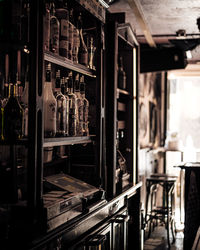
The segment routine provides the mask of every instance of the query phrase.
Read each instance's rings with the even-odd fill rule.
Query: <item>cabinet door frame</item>
[[[112,198],[118,195],[116,185],[117,152],[117,125],[118,127],[117,116],[118,112],[117,107],[118,100],[119,95],[123,95],[129,103],[127,106],[129,106],[128,114],[131,116],[129,120],[126,110],[125,114],[127,125],[127,129],[128,133],[124,153],[125,157],[129,165],[128,169],[131,176],[130,179],[130,184],[135,185],[138,181],[137,175],[138,149],[138,69],[138,61],[139,45],[136,40],[130,24],[125,23],[125,19],[121,18],[119,14],[123,17],[123,13],[114,14],[108,13],[106,29],[106,67],[107,71],[106,86],[106,154],[107,176],[107,192],[108,198]],[[128,91],[119,89],[117,85],[117,71],[118,55],[120,47],[119,38],[125,45],[125,52],[127,72],[129,75]],[[128,35],[123,33],[123,29],[128,31]],[[128,59],[128,51],[130,52]]]

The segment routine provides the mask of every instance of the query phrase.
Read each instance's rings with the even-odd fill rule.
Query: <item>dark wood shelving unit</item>
[[[29,121],[28,137],[17,141],[10,146],[10,151],[12,155],[11,170],[11,180],[16,197],[9,211],[11,218],[8,238],[6,234],[5,242],[10,249],[17,248],[30,250],[49,249],[67,249],[72,250],[77,249],[102,248],[116,249],[120,245],[123,250],[131,249],[135,246],[139,250],[140,246],[140,189],[142,184],[138,183],[137,174],[137,107],[136,98],[138,45],[129,25],[125,23],[119,25],[116,21],[110,22],[106,15],[108,5],[102,0],[94,0],[86,1],[78,0],[69,2],[74,11],[81,12],[89,36],[93,36],[95,48],[94,66],[97,70],[92,70],[82,65],[71,61],[63,57],[44,50],[43,42],[44,8],[45,1],[36,0],[30,2],[30,52],[28,60],[30,73],[29,78],[29,95],[28,99],[29,105],[28,117]],[[44,121],[43,98],[45,67],[46,62],[51,62],[52,83],[54,83],[56,70],[60,69],[62,77],[67,76],[68,70],[73,71],[73,77],[78,73],[85,76],[86,89],[85,93],[89,103],[89,136],[64,137],[44,138]],[[127,169],[127,174],[130,178],[127,183],[123,183],[122,188],[116,188],[117,152],[117,129],[126,131],[124,138],[121,130],[119,134],[124,141],[123,155],[126,159]],[[128,78],[126,91],[117,87],[116,73],[117,65],[117,55],[121,48],[124,59]],[[54,185],[58,180],[56,175],[62,175],[66,178],[71,178],[68,182],[62,179],[58,179],[63,186]],[[23,153],[23,159],[19,153],[18,145],[27,146]],[[73,191],[68,193],[67,185],[71,187],[79,187],[77,194]],[[24,167],[25,177],[18,170],[18,163]],[[19,196],[21,189],[24,193],[24,200],[19,202]],[[54,184],[47,182],[47,178],[55,178]],[[87,185],[94,188],[96,193],[91,192],[92,188],[85,191]],[[0,145],[9,145],[8,141],[1,141]],[[44,199],[48,194],[52,195],[48,201]],[[62,189],[62,198],[56,193]],[[95,242],[95,239],[103,239],[103,242]],[[74,200],[67,200],[70,194]],[[87,29],[93,24],[92,29]],[[81,182],[87,184],[81,186]]]

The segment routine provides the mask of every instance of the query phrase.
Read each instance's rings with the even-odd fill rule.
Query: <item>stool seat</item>
[[[172,235],[173,239],[172,243],[173,242],[175,241],[175,235],[174,228],[175,230],[174,219],[173,198],[174,189],[177,178],[177,176],[173,176],[161,173],[155,173],[150,175],[150,177],[146,178],[146,209],[145,222],[149,227],[149,235],[148,233],[149,237],[151,233],[151,227],[152,223],[154,228],[155,226],[155,221],[156,223],[156,227],[157,225],[158,220],[163,223],[165,224],[167,231],[167,235],[168,245],[170,248],[170,227]],[[162,188],[162,206],[157,206],[156,201],[156,197],[159,186]],[[149,207],[149,200],[150,202],[150,210]]]

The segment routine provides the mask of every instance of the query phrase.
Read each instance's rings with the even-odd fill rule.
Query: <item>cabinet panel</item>
[[[106,126],[107,136],[106,134],[107,152],[106,154],[107,158],[108,180],[108,196],[112,197],[119,194],[132,185],[137,184],[137,115],[137,105],[138,107],[137,98],[138,63],[138,44],[134,34],[130,25],[126,23],[118,23],[118,15],[108,13],[107,18],[108,22],[106,26],[106,56],[107,73],[106,104],[107,108],[106,117]]]
[[[104,150],[103,146],[104,138],[103,132],[104,128],[104,83],[103,74],[104,34],[105,12],[108,5],[104,2],[89,1],[86,5],[81,1],[1,1],[2,21],[0,25],[3,31],[0,35],[0,76],[1,86],[0,93],[1,101],[6,97],[5,104],[9,94],[4,95],[5,90],[9,84],[15,85],[17,91],[15,96],[20,104],[27,85],[27,107],[23,106],[23,123],[26,115],[28,122],[26,134],[18,135],[11,133],[17,138],[5,139],[3,113],[5,109],[1,102],[0,125],[0,151],[1,155],[0,162],[1,166],[0,179],[4,190],[0,199],[1,208],[5,211],[6,224],[5,231],[9,228],[8,237],[16,240],[16,244],[21,241],[24,233],[26,239],[24,245],[28,244],[36,237],[56,229],[71,220],[76,220],[78,216],[82,215],[96,209],[100,205],[105,203],[104,182],[103,178],[105,165],[103,158]],[[81,100],[77,110],[77,119],[82,130],[84,122],[84,131],[74,136],[66,133],[61,136],[56,129],[56,137],[46,137],[45,128],[45,118],[55,119],[45,114],[45,86],[47,82],[52,84],[52,89],[55,99],[58,94],[58,71],[60,75],[61,81],[72,73],[74,81],[79,78],[82,85],[82,90],[77,92]],[[65,189],[54,186],[51,191],[46,185],[44,179],[51,176],[57,177],[60,173],[75,177],[77,181],[81,180],[95,188],[95,192],[82,197],[83,191],[79,189],[80,197],[75,196],[75,191],[71,192],[73,196],[81,201],[75,214],[63,210],[63,206],[71,207],[76,202],[67,196],[69,192]],[[58,14],[68,12],[70,20],[65,19]],[[71,26],[73,26],[73,40],[68,40]],[[49,216],[51,212],[62,217],[58,220]],[[48,68],[51,81],[45,76]],[[86,54],[80,53],[85,45]],[[21,124],[20,130],[24,129],[24,124]],[[58,104],[56,99],[56,109],[58,112]],[[17,122],[13,122],[13,126],[17,127]],[[89,103],[89,113],[87,113],[88,101]],[[64,57],[63,50],[68,53]],[[64,114],[59,110],[60,117]],[[55,245],[51,243],[50,250]],[[53,33],[55,30],[61,34]],[[85,84],[83,89],[82,79]],[[73,11],[74,17],[70,17]],[[55,207],[56,213],[51,207]],[[96,7],[93,11],[91,6]],[[80,106],[83,111],[79,112]],[[68,31],[64,30],[67,26]],[[59,24],[57,28],[55,23]]]

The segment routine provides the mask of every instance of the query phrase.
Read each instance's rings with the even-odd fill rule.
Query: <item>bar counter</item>
[[[180,168],[185,171],[185,196],[184,194],[185,202],[185,217],[184,238],[184,250],[191,249],[193,245],[200,223],[200,162],[182,162],[181,164],[174,166]]]

